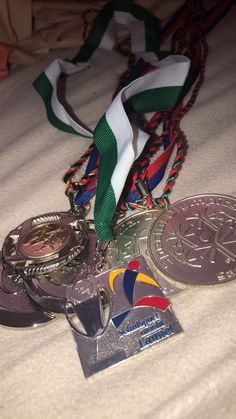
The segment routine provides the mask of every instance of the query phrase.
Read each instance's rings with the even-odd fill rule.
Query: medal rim
[[[61,266],[51,272],[35,273],[29,277],[25,277],[24,280],[25,286],[32,300],[45,309],[57,313],[64,313],[64,308],[67,298],[67,289],[82,279],[80,276],[81,272],[80,271],[84,269],[83,275],[88,277],[94,275],[96,267],[96,261],[94,261],[94,265],[90,264],[88,255],[92,254],[92,258],[94,258],[96,244],[94,240],[97,238],[96,233],[92,230],[88,229],[88,245],[86,249],[77,256],[80,259],[75,259],[67,266],[69,270],[63,271],[66,267]],[[57,282],[47,277],[47,273],[49,276],[61,270],[61,275],[68,275],[71,273],[72,278],[70,282]]]
[[[2,255],[3,259],[6,263],[14,268],[17,272],[22,273],[27,276],[29,275],[46,273],[57,269],[65,265],[83,251],[87,245],[87,232],[88,228],[85,220],[79,219],[72,213],[64,211],[59,212],[54,212],[41,214],[35,217],[32,217],[24,221],[12,230],[5,238],[2,249]],[[63,247],[52,254],[37,258],[26,255],[21,252],[19,246],[23,238],[33,229],[49,223],[53,223],[65,226],[70,230],[68,237]],[[11,256],[8,251],[9,241],[13,235],[19,236],[18,241],[14,243],[16,256],[16,261],[10,260]],[[40,223],[37,225],[33,225],[33,221],[55,216],[59,216],[59,219],[53,219]],[[80,228],[79,238],[73,230],[72,223],[77,222]],[[71,222],[63,223],[63,220],[68,217],[72,218]],[[30,222],[30,227],[27,232],[22,231]],[[71,248],[68,249],[70,240],[72,240]],[[20,263],[17,259],[19,257],[21,258]]]
[[[5,288],[3,277],[8,275],[7,269],[3,262],[0,262],[0,293],[3,298],[6,298],[5,304],[0,304],[0,325],[5,327],[12,328],[23,329],[31,327],[40,327],[55,319],[55,315],[39,306],[31,299],[23,284],[20,291],[17,286],[15,292],[11,289]],[[12,279],[13,285],[14,283],[14,279]],[[11,274],[13,272],[8,272]]]
[[[166,278],[170,278],[171,281],[189,286],[207,286],[218,285],[229,282],[235,278],[228,279],[219,281],[215,279],[210,281],[206,282],[206,280],[201,280],[197,282],[192,282],[186,279],[180,279],[175,276],[166,270],[160,265],[158,263],[153,253],[151,242],[152,232],[155,226],[158,221],[161,222],[160,217],[166,217],[167,212],[177,205],[190,200],[202,198],[226,198],[231,199],[236,202],[236,197],[229,195],[222,194],[216,193],[207,193],[205,194],[200,194],[188,196],[180,199],[169,206],[152,225],[150,229],[150,232],[148,240],[148,251],[153,264],[155,265],[157,270]],[[165,226],[168,224],[165,220]]]
[[[145,258],[150,268],[155,274],[162,287],[164,294],[169,298],[173,297],[184,291],[186,288],[186,284],[178,283],[171,278],[165,275],[165,273],[161,272],[153,261],[150,255],[145,254],[138,252],[132,255],[128,255],[127,259],[122,259],[117,256],[116,246],[115,245],[117,241],[115,235],[114,245],[109,246],[109,249],[115,259],[117,258],[119,264],[126,263],[126,260],[137,257],[141,256]],[[146,213],[158,213],[156,219],[154,219],[149,229],[150,233],[151,228],[158,218],[166,211],[166,207],[156,207],[154,208],[148,208],[136,211],[129,216],[122,219],[114,228],[115,234],[118,232],[118,228],[122,226],[122,224],[126,225],[128,221]],[[147,250],[148,248],[148,238],[147,240]]]

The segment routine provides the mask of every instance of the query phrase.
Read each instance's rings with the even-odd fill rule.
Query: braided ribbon
[[[153,15],[143,8],[127,1],[119,0],[108,3],[99,14],[84,45],[72,62],[56,60],[39,76],[34,85],[44,101],[49,121],[56,127],[63,131],[89,138],[93,138],[100,154],[97,188],[94,216],[96,232],[101,241],[110,241],[113,237],[111,222],[118,202],[131,167],[142,151],[150,135],[136,125],[130,115],[156,111],[171,110],[177,102],[188,73],[190,61],[186,56],[174,55],[160,61],[157,60],[159,22]],[[155,62],[157,69],[133,81],[116,95],[111,104],[96,126],[94,132],[76,121],[59,101],[57,89],[58,83],[62,75],[70,75],[89,68],[89,61],[98,48],[111,49],[115,43],[117,23],[128,24],[131,34],[131,49],[133,53],[146,56],[151,53],[152,63]]]

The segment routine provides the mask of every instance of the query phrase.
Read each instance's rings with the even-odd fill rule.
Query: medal
[[[97,241],[97,237],[94,231],[90,230],[88,232],[88,246],[84,251],[80,253],[79,258],[76,258],[67,265],[55,270],[39,275],[35,274],[28,278],[25,278],[25,286],[28,293],[33,300],[45,309],[55,312],[64,313],[64,309],[67,299],[67,289],[70,287],[81,278],[84,278],[92,273],[97,273],[95,264],[99,262],[99,257],[96,253]]]
[[[66,307],[66,316],[76,343],[83,370],[86,377],[90,376],[138,353],[178,333],[182,330],[171,308],[170,301],[165,297],[146,262],[143,257],[139,257],[134,260],[129,261],[127,265],[119,266],[95,276],[89,276],[68,289],[68,301]],[[101,299],[101,292],[107,296],[108,305],[104,306]],[[74,315],[70,315],[73,309]]]
[[[0,322],[2,325],[21,328],[26,327],[35,327],[49,322],[55,318],[54,315],[48,312],[44,311],[29,298],[23,283],[22,279],[5,267],[0,262]]]
[[[236,278],[236,199],[228,196],[211,194],[190,197],[181,200],[173,204],[164,212],[160,216],[152,225],[148,241],[148,245],[149,253],[153,262],[159,270],[176,281],[193,285],[211,285],[227,282]]]
[[[119,223],[115,228],[115,240],[110,244],[109,251],[113,254],[113,258],[117,260],[117,263],[124,263],[128,260],[141,254],[147,261],[159,283],[165,295],[169,296],[180,292],[183,288],[177,286],[163,276],[158,269],[157,272],[156,266],[150,256],[148,249],[148,241],[150,230],[152,226],[160,216],[164,210],[160,208],[156,209],[149,209],[147,208],[142,211],[136,212]]]
[[[57,213],[50,213],[31,218],[25,221],[9,233],[4,242],[2,251],[3,259],[18,272],[22,272],[26,275],[49,272],[58,268],[66,264],[84,250],[87,244],[87,227],[85,222],[69,212],[59,212]]]

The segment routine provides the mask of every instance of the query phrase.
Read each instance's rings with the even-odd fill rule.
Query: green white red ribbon
[[[58,83],[62,74],[67,76],[89,68],[89,60],[98,48],[112,49],[116,39],[116,23],[126,23],[131,30],[132,51],[140,55],[152,52],[156,54],[158,50],[158,20],[147,11],[141,7],[129,2],[119,0],[108,3],[101,11],[85,43],[78,54],[72,62],[56,60],[38,77],[34,84],[36,89],[43,99],[45,104],[49,121],[60,130],[88,138],[93,138],[100,153],[100,159],[94,216],[96,231],[101,241],[110,241],[113,237],[111,223],[117,204],[132,164],[141,153],[149,137],[147,133],[134,124],[130,119],[129,115],[160,110],[170,110],[175,105],[187,76],[190,64],[189,59],[181,55],[170,56],[160,62],[156,57],[156,70],[137,79],[121,90],[114,99],[109,107],[98,123],[93,133],[89,128],[77,122],[66,110],[59,100],[57,90]],[[152,64],[155,56],[152,53]]]

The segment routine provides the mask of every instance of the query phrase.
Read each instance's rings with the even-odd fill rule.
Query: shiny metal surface
[[[73,304],[75,316],[66,314],[77,348],[85,376],[90,376],[134,355],[182,331],[180,325],[172,310],[170,302],[164,295],[143,257],[138,257],[128,263],[82,280],[68,288],[68,305]],[[105,290],[109,297],[108,302],[108,316],[103,316],[100,290]],[[74,319],[79,320],[79,328],[75,324]],[[85,326],[81,332],[81,324]]]
[[[96,234],[93,230],[89,230],[87,238],[88,242],[87,248],[75,259],[65,266],[54,271],[39,275],[34,275],[25,279],[25,286],[32,299],[38,304],[48,310],[55,312],[64,312],[64,308],[67,300],[68,287],[76,283],[81,279],[85,279],[90,274],[95,272],[96,266],[96,256],[95,258],[97,238]]]
[[[20,279],[18,275],[11,273],[0,263],[0,324],[5,326],[22,328],[27,327],[35,327],[46,323],[54,319],[54,315],[51,314],[44,311],[30,299],[26,291],[23,283]]]
[[[236,198],[228,196],[208,194],[195,196],[183,199],[170,206],[168,210],[159,217],[151,227],[148,244],[149,252],[153,262],[159,270],[169,276],[174,280],[187,284],[198,285],[210,285],[223,283],[236,279]]]
[[[163,209],[147,209],[134,213],[130,216],[122,220],[119,224],[115,226],[115,241],[110,244],[107,254],[107,258],[111,257],[113,260],[113,265],[124,263],[133,257],[141,255],[146,259],[156,278],[160,284],[165,295],[170,296],[183,290],[183,286],[179,286],[172,283],[171,280],[166,279],[157,269],[150,256],[148,248],[148,239],[150,232],[152,226],[164,211]]]
[[[17,271],[22,272],[26,275],[41,274],[52,271],[66,264],[84,250],[87,244],[87,226],[84,220],[77,217],[69,212],[58,212],[45,214],[29,219],[25,221],[9,233],[4,242],[2,251],[3,259]]]
[[[37,226],[33,228],[23,236],[19,243],[19,249],[22,254],[33,259],[42,258],[47,257],[53,255],[62,250],[69,240],[71,231],[70,226],[66,225],[60,225],[53,223],[48,223]]]
[[[68,321],[72,328],[85,335],[85,336],[94,337],[102,332],[105,326],[103,320],[104,320],[102,299],[100,293],[97,291],[95,282],[87,279],[83,279],[78,281],[75,285],[68,287],[67,292],[68,303],[65,305],[66,315]],[[72,309],[75,316],[71,316],[69,312]],[[79,327],[77,326],[79,321]]]

